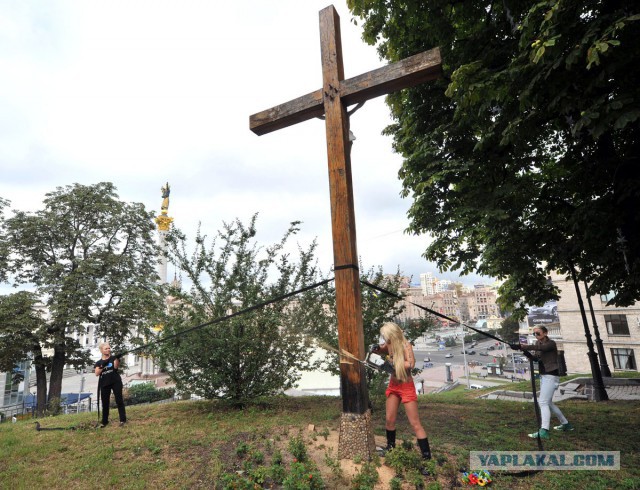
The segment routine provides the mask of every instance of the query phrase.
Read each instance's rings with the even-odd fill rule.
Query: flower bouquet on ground
[[[464,472],[462,476],[462,482],[469,485],[487,486],[493,481],[489,472],[485,470],[478,470],[480,471],[468,472]]]

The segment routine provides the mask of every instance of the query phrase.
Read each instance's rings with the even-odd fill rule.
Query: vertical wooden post
[[[365,356],[362,320],[361,293],[360,289],[350,154],[349,129],[349,119],[340,95],[340,84],[344,77],[339,20],[338,14],[333,7],[327,7],[320,12],[321,53],[323,70],[323,93],[331,202],[331,212],[339,347],[361,359]],[[340,362],[343,409],[340,436],[339,452],[342,457],[351,457],[358,454],[369,459],[375,449],[368,407],[368,395],[363,364],[351,362]]]

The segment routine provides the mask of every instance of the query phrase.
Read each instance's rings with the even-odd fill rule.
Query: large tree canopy
[[[583,0],[450,2],[442,0],[348,0],[353,14],[364,19],[364,40],[379,44],[380,55],[392,62],[438,45],[442,51],[444,79],[398,93],[387,98],[396,122],[385,131],[394,136],[394,148],[406,158],[400,172],[404,195],[414,199],[409,212],[412,231],[434,236],[424,255],[442,268],[474,272],[508,279],[502,293],[512,299],[522,296],[531,304],[542,302],[555,293],[544,277],[550,268],[566,272],[572,262],[592,284],[593,292],[617,291],[615,303],[625,305],[640,298],[640,132],[638,121],[640,117],[638,5],[634,0],[608,1]]]
[[[49,395],[49,400],[60,397],[64,364],[83,367],[89,363],[88,354],[73,338],[74,333],[85,331],[87,324],[95,324],[97,336],[109,339],[115,347],[122,346],[133,332],[143,332],[151,326],[149,319],[161,306],[161,298],[156,289],[157,251],[154,242],[152,217],[141,204],[120,202],[111,182],[87,186],[77,184],[60,188],[46,195],[43,209],[32,213],[16,211],[4,223],[3,242],[8,252],[8,270],[15,284],[26,284],[34,288],[36,293],[48,310],[47,331],[53,350]]]

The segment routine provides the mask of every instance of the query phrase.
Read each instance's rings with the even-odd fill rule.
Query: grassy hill
[[[193,401],[128,407],[129,424],[121,428],[117,426],[117,411],[112,414],[113,424],[103,429],[93,428],[98,414],[80,414],[41,419],[42,427],[77,426],[76,430],[36,432],[33,420],[1,424],[0,429],[0,488],[7,489],[115,487],[122,489],[164,488],[284,488],[279,482],[286,481],[286,488],[320,488],[321,480],[325,488],[373,488],[374,470],[381,479],[374,488],[415,488],[415,475],[405,474],[404,480],[390,480],[396,473],[377,459],[371,464],[337,460],[337,447],[341,400],[327,397],[281,398],[258,401],[240,410],[219,402]],[[458,388],[453,392],[419,397],[421,419],[429,435],[435,462],[433,466],[434,475],[423,480],[425,488],[453,488],[460,485],[461,472],[468,466],[470,450],[535,451],[537,443],[525,435],[537,428],[532,404],[476,398],[483,390],[469,392]],[[579,400],[563,402],[561,407],[577,430],[567,434],[552,434],[552,439],[544,444],[546,450],[621,451],[621,471],[549,471],[518,475],[507,473],[495,474],[491,487],[508,489],[640,489],[640,403],[615,401],[597,403]],[[384,443],[384,403],[382,398],[374,398],[374,430],[379,443]],[[416,443],[402,411],[398,427],[399,443],[403,438]],[[262,485],[249,484],[249,479]]]

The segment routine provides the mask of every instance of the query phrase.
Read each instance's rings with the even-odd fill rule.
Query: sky
[[[171,188],[169,214],[188,236],[194,236],[198,225],[210,236],[237,217],[245,223],[257,212],[258,241],[266,245],[280,240],[292,220],[303,222],[295,240],[304,248],[317,239],[319,266],[327,273],[333,265],[328,174],[324,120],[314,119],[258,137],[249,130],[249,116],[322,87],[318,12],[330,4],[325,0],[248,0],[240,2],[158,0],[150,1],[0,1],[0,197],[11,201],[11,208],[30,212],[41,208],[45,194],[63,185],[113,182],[122,200],[143,203],[148,210],[160,211],[162,185],[169,181]],[[392,151],[392,139],[380,134],[391,121],[383,96],[368,102],[351,117],[351,129],[356,138],[351,153],[358,251],[365,268],[382,266],[386,273],[399,269],[419,284],[419,273],[431,271],[442,278],[457,279],[456,273],[441,273],[421,256],[429,242],[428,236],[414,236],[404,233],[409,224],[406,214],[411,202],[400,197],[401,185],[397,175],[403,159]],[[374,48],[361,41],[361,28],[354,23],[344,0],[333,3],[340,16],[346,79],[384,65]],[[469,275],[461,281],[470,284],[490,281]]]

